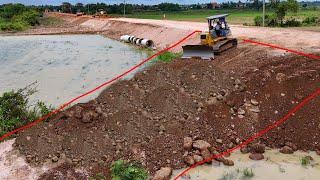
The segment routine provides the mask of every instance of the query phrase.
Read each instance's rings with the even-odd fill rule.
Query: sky
[[[39,5],[46,4],[55,5],[59,5],[63,2],[69,2],[73,4],[80,2],[84,4],[90,3],[94,3],[101,2],[108,4],[116,4],[121,3],[125,0],[0,0],[0,4],[13,3],[21,3],[27,5]],[[214,1],[212,0],[126,0],[127,3],[134,4],[158,4],[164,2],[169,2],[183,4],[205,3],[206,3]],[[231,1],[233,0],[215,0],[216,2]],[[243,0],[241,1],[245,1],[247,0]]]
[[[121,3],[125,0],[0,0],[0,4],[13,3],[21,3],[27,5],[47,5],[45,4],[54,5],[59,5],[63,2],[69,2],[73,4],[80,2],[84,4],[102,2],[108,4],[116,4]],[[149,4],[147,5],[154,4],[158,4],[162,2],[169,2],[182,4],[186,4],[205,3],[212,2],[214,1],[219,3],[229,1],[239,1],[237,0],[126,0],[127,3],[134,4]],[[248,0],[241,0],[242,2],[246,2]],[[303,0],[306,1],[311,1],[309,0]],[[302,0],[297,0],[300,1]]]

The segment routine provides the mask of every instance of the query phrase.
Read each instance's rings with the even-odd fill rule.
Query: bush
[[[33,10],[29,10],[24,12],[20,15],[14,17],[14,21],[21,22],[22,22],[29,25],[34,26],[39,24],[39,20],[40,14],[37,12]]]
[[[29,105],[29,97],[36,92],[36,90],[28,87],[23,89],[19,89],[18,91],[14,91],[6,92],[0,97],[0,136],[1,136],[36,119],[40,117],[49,113],[53,108],[50,106],[46,106],[44,102],[38,101],[34,106]]]
[[[315,25],[320,24],[320,18],[315,16],[309,16],[305,18],[302,22],[304,25]]]
[[[272,15],[266,15],[265,20],[266,18],[266,26],[270,27],[274,27],[279,26],[279,23],[275,14],[270,14]]]
[[[263,17],[259,16],[257,16],[254,18],[254,22],[255,26],[262,26],[263,24]]]
[[[298,27],[302,25],[300,21],[299,21],[294,18],[286,20],[284,24],[281,26],[288,27]]]
[[[25,23],[19,21],[17,22],[5,22],[1,23],[0,21],[0,30],[3,31],[20,31],[24,30],[28,28],[28,25]]]
[[[144,169],[139,164],[135,163],[130,163],[126,161],[120,160],[116,160],[112,165],[110,171],[111,169],[111,174],[113,179],[116,180],[147,180],[148,178],[148,172]]]

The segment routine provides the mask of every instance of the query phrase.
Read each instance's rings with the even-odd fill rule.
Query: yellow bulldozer
[[[216,15],[208,17],[207,18],[209,27],[209,31],[201,33],[200,38],[201,44],[199,45],[187,45],[182,47],[183,49],[183,54],[182,58],[193,58],[210,59],[214,59],[214,55],[216,54],[220,54],[220,53],[229,49],[237,46],[238,42],[236,38],[231,38],[231,31],[226,20],[226,16],[227,18],[228,14],[223,14],[219,15]]]

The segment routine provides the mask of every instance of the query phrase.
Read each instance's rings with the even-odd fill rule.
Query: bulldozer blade
[[[214,59],[214,55],[213,48],[209,46],[201,45],[187,45],[182,47],[183,49],[183,54],[182,58],[199,58],[203,59],[208,60]]]

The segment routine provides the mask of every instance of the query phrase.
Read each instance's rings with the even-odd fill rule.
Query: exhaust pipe
[[[136,45],[145,47],[150,48],[154,48],[154,42],[152,40],[141,38],[137,38],[133,36],[128,35],[124,35],[120,37],[120,40],[127,43],[131,43]]]

